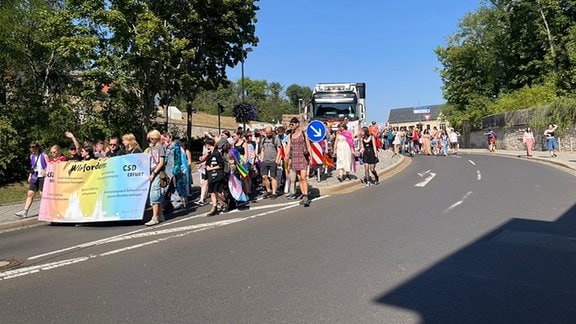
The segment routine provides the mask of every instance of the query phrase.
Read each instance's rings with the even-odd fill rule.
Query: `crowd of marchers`
[[[145,225],[155,225],[165,220],[164,214],[186,206],[194,198],[193,202],[198,206],[211,205],[208,216],[213,216],[254,202],[258,199],[275,199],[279,197],[295,200],[307,208],[313,198],[310,194],[308,179],[318,173],[323,174],[334,171],[339,182],[358,179],[367,186],[380,184],[376,168],[381,150],[390,150],[397,154],[448,155],[448,149],[457,155],[459,135],[452,129],[419,129],[415,127],[393,127],[380,129],[375,121],[353,134],[348,128],[347,122],[343,122],[328,130],[324,139],[314,144],[321,149],[321,162],[311,158],[312,144],[298,118],[292,118],[288,126],[268,126],[263,129],[245,130],[241,127],[233,131],[225,130],[217,135],[206,132],[203,139],[203,151],[200,156],[193,159],[191,152],[177,139],[170,134],[152,130],[147,135],[148,147],[143,152],[133,133],[94,142],[86,140],[81,144],[71,132],[64,133],[71,141],[67,156],[63,155],[62,149],[57,145],[51,146],[49,152],[44,152],[38,143],[33,142],[30,146],[30,164],[29,189],[23,209],[15,214],[26,218],[36,192],[41,194],[48,163],[71,160],[76,161],[107,158],[125,154],[146,153],[150,155],[150,188],[148,200],[152,208],[152,218]],[[193,184],[192,172],[200,173],[200,184]],[[193,185],[199,185],[200,191],[192,191]]]
[[[390,149],[396,154],[407,154],[411,156],[416,154],[427,155],[448,156],[448,153],[457,154],[459,149],[459,144],[460,134],[452,128],[446,129],[447,128],[438,129],[437,127],[421,129],[415,126],[399,127],[388,127],[383,129],[380,135],[382,139],[384,149]]]

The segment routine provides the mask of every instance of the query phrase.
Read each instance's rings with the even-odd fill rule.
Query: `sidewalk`
[[[539,151],[535,151],[532,157],[527,157],[525,151],[498,151],[491,153],[484,149],[460,149],[459,155],[472,154],[495,155],[535,160],[542,162],[550,163],[564,167],[576,172],[576,152],[560,152],[556,158],[550,158],[548,152]],[[35,199],[29,212],[30,217],[25,219],[18,218],[15,213],[23,208],[23,204],[25,197],[22,197],[22,202],[14,204],[0,205],[0,231],[22,228],[47,223],[38,221],[37,217],[39,209],[40,199]],[[317,177],[309,178],[309,184],[312,191],[316,191],[321,195],[325,195],[354,186],[360,186],[360,177],[363,177],[363,168],[357,164],[356,179],[339,182],[337,179],[337,173],[333,171],[323,175],[321,181],[317,181]],[[381,178],[398,171],[409,162],[409,158],[399,155],[394,155],[389,151],[381,151],[379,157],[379,161],[376,168]],[[194,175],[194,184],[200,183],[197,172]]]
[[[520,151],[498,150],[496,152],[492,153],[485,149],[461,149],[459,152],[463,154],[471,154],[494,155],[504,156],[511,157],[520,158],[528,160],[535,160],[541,162],[549,163],[575,171],[576,171],[576,152],[561,152],[557,153],[557,157],[550,157],[549,152],[547,151],[534,151],[532,157],[528,157],[526,151]]]

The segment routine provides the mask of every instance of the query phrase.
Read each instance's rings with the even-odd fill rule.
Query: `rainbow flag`
[[[324,153],[322,158],[323,162],[323,164],[330,168],[334,168],[335,166],[332,158],[326,153]]]
[[[242,157],[236,148],[232,147],[231,149],[230,147],[230,152],[234,159],[235,160],[236,168],[238,172],[242,177],[245,177],[249,174],[248,169],[245,165],[245,163]]]
[[[231,174],[229,176],[228,185],[230,192],[230,193],[235,200],[240,202],[244,202],[248,201],[248,199],[242,188],[242,183],[235,175]]]

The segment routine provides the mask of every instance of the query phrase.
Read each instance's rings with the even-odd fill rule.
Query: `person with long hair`
[[[364,166],[365,170],[363,182],[368,186],[372,184],[379,185],[379,176],[375,170],[375,166],[378,161],[376,143],[374,137],[370,135],[369,131],[367,127],[363,127],[360,132],[361,143],[360,148],[360,153],[364,162]],[[372,180],[372,176],[374,177],[374,181]]]
[[[531,127],[527,127],[523,135],[523,143],[525,144],[527,152],[527,156],[531,158],[535,139]]]
[[[136,139],[135,135],[131,133],[128,133],[122,136],[122,142],[125,148],[124,154],[142,153],[143,152],[139,144]]]
[[[350,173],[354,164],[355,157],[354,154],[354,142],[350,132],[347,131],[347,124],[340,124],[336,132],[336,137],[334,143],[334,147],[333,151],[336,158],[336,167],[338,174],[338,179],[341,183],[346,178],[350,179]]]
[[[32,141],[29,146],[30,154],[30,166],[28,178],[29,188],[23,210],[16,212],[15,215],[21,218],[25,218],[28,217],[28,213],[33,201],[36,192],[38,192],[41,197],[42,193],[48,160],[47,155],[41,149],[39,143]]]
[[[251,165],[249,164],[250,158],[250,153],[248,140],[244,136],[243,131],[239,130],[232,135],[234,142],[232,146],[233,149],[236,150],[246,166],[246,170],[250,170]],[[251,178],[249,173],[248,175],[242,176],[241,180],[243,184],[243,189],[247,196],[253,201],[252,190],[252,183]]]

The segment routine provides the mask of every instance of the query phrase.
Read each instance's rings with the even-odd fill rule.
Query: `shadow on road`
[[[574,323],[576,319],[576,206],[574,206],[555,222],[514,219],[449,257],[440,261],[432,267],[407,282],[375,299],[376,303],[396,306],[417,312],[425,323]]]

